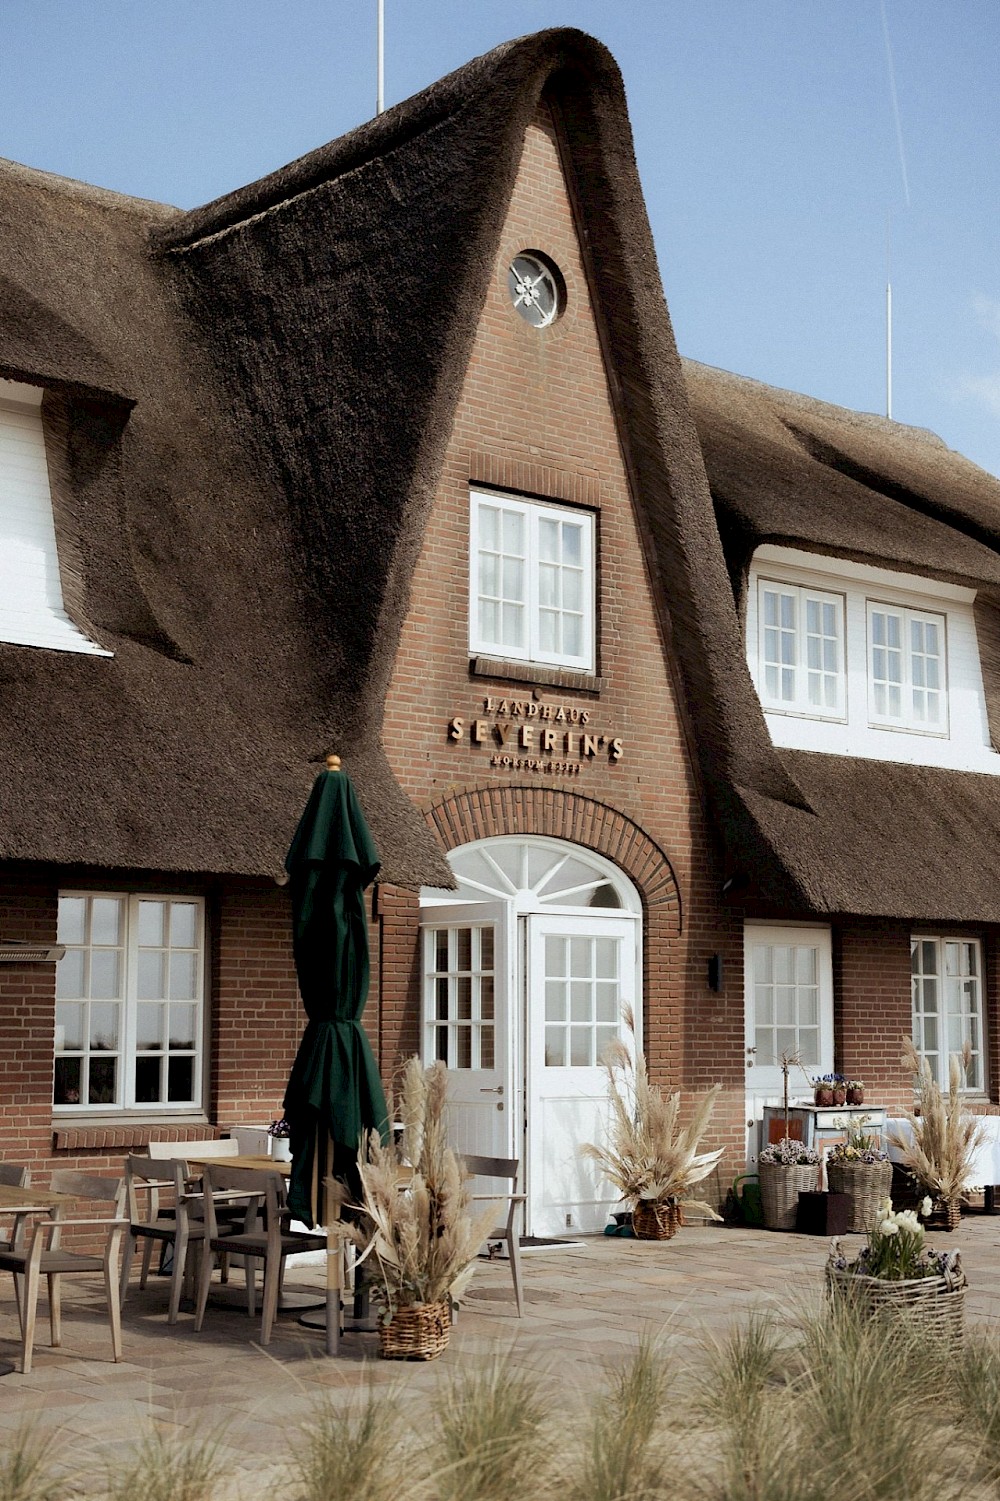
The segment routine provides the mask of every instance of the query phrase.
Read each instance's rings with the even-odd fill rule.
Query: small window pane
[[[565,1067],[565,1028],[548,1025],[545,1030],[545,1065],[549,1067]]]
[[[101,1051],[117,1051],[119,1043],[119,1007],[116,1005],[92,1003],[90,1009],[89,1045],[92,1050]]]
[[[194,1005],[182,1005],[172,1004],[169,1009],[168,1047],[172,1050],[193,1050],[195,1046],[197,1009]]]
[[[86,940],[86,920],[87,900],[83,897],[59,897],[58,905],[57,939],[60,944],[83,944]]]
[[[137,1008],[136,1031],[136,1046],[139,1051],[161,1050],[163,1046],[163,1026],[165,1007],[161,1004],[143,1004]]]
[[[137,972],[137,992],[139,1000],[159,1000],[165,998],[165,955],[162,951],[147,950],[139,952]]]
[[[491,1069],[495,1066],[494,1043],[494,1031],[492,1027],[483,1027],[480,1031],[480,1067],[484,1069]]]
[[[618,1032],[616,1027],[601,1026],[597,1028],[595,1034],[597,1054],[597,1061],[602,1061],[610,1048],[618,1038]]]
[[[193,1096],[194,1060],[189,1055],[180,1057],[171,1057],[168,1061],[168,1102],[189,1102]]]
[[[57,1057],[55,1061],[54,1078],[54,1103],[58,1105],[72,1105],[80,1103],[81,1095],[82,1061],[79,1057]]]
[[[74,1051],[82,1050],[84,1039],[84,1006],[80,1004],[61,1004],[56,1006],[55,1048],[58,1053],[65,1050]]]
[[[480,978],[480,1016],[485,1021],[492,1020],[494,1016],[494,982],[492,976],[485,975]]]
[[[161,1090],[160,1086],[162,1057],[158,1055],[147,1055],[136,1059],[135,1076],[136,1103],[157,1103],[161,1101]]]
[[[63,958],[58,961],[56,968],[56,993],[58,998],[76,998],[85,996],[85,951],[68,949]]]
[[[492,927],[485,927],[480,929],[480,960],[482,969],[491,971],[494,966],[494,931]]]
[[[548,980],[545,987],[545,1017],[547,1022],[564,1022],[566,1018],[566,994],[567,988],[565,982]]]
[[[573,982],[570,988],[571,992],[570,1001],[570,1018],[573,1022],[584,1023],[590,1022],[593,1018],[593,1012],[592,1008],[593,994],[590,982]]]
[[[590,938],[572,937],[570,941],[570,973],[575,977],[588,977],[592,974],[591,959],[591,946],[592,942]]]
[[[456,1030],[457,1058],[454,1066],[461,1069],[468,1069],[472,1067],[471,1030],[467,1027],[461,1027]]]
[[[170,908],[170,943],[172,947],[193,948],[197,946],[198,921],[198,908],[193,902],[172,902]]]
[[[619,998],[617,982],[605,982],[597,984],[596,991],[596,1015],[599,1022],[610,1022],[617,1023],[619,1016]]]
[[[470,971],[472,966],[472,931],[468,928],[460,928],[455,930],[455,947],[456,951],[455,968],[460,971]]]
[[[107,898],[99,897],[92,900],[91,943],[99,945],[119,945],[122,940],[122,901],[117,898]]]
[[[119,951],[111,950],[92,950],[90,966],[90,997],[95,1000],[116,999],[121,996],[121,955]]]
[[[117,1103],[117,1057],[92,1057],[89,1064],[89,1078],[88,1103],[92,1105],[113,1105]]]
[[[169,971],[170,975],[170,987],[169,994],[171,1000],[194,1000],[197,995],[197,955],[193,952],[183,951],[170,953]]]
[[[589,1067],[594,1061],[592,1047],[594,1039],[592,1030],[588,1027],[570,1027],[570,1066],[577,1067]]]
[[[456,983],[457,1009],[457,1017],[462,1020],[470,1020],[472,1016],[472,981],[469,975],[458,976]]]
[[[163,946],[165,941],[165,914],[164,903],[157,901],[143,900],[138,903],[138,941],[140,946],[155,947]]]

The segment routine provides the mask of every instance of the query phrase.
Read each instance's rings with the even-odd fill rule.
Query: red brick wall
[[[0,964],[0,1157],[37,1165],[35,1175],[49,1156],[51,1141],[55,967],[50,963],[31,964]],[[55,892],[47,885],[4,875],[0,880],[0,936],[6,941],[28,941],[55,944],[57,911]]]
[[[697,1088],[724,1076],[731,1090],[719,1118],[734,1140],[742,1127],[742,984],[740,920],[722,911],[718,895],[721,877],[678,704],[677,684],[665,656],[639,537],[587,278],[551,121],[543,115],[530,131],[419,561],[387,703],[384,740],[394,770],[408,793],[426,809],[444,847],[498,832],[554,833],[606,853],[633,876],[645,907],[645,1045],[655,1079]],[[468,639],[469,491],[474,484],[584,505],[598,514],[599,693],[567,687],[572,677],[484,677],[471,672]],[[625,755],[613,765],[605,753],[584,762],[574,778],[507,772],[490,766],[491,748],[472,744],[468,724],[483,713],[484,698],[532,699],[587,709],[596,732],[622,737]],[[383,1056],[387,1063],[418,1044],[419,968],[412,913],[394,908],[383,917],[383,957],[391,947],[395,969],[384,981]],[[536,249],[558,264],[568,288],[565,314],[541,333],[519,319],[508,298],[507,269],[515,252]],[[726,993],[715,997],[707,987],[708,957],[725,952]],[[657,850],[657,863],[645,868],[628,843],[632,836]],[[449,741],[447,727],[454,715],[466,721],[461,738]],[[664,871],[669,874],[670,902],[663,903]]]

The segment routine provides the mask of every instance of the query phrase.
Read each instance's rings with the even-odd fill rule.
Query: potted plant
[[[903,1111],[911,1132],[908,1141],[898,1134],[892,1144],[898,1148],[902,1171],[908,1180],[899,1186],[933,1200],[927,1215],[933,1224],[948,1230],[956,1228],[960,1219],[961,1204],[969,1197],[972,1158],[983,1137],[983,1126],[974,1117],[963,1114],[962,1082],[970,1057],[968,1046],[959,1054],[952,1054],[949,1060],[949,1092],[946,1098],[935,1079],[928,1060],[919,1055],[911,1039],[904,1037],[902,1063],[915,1077],[916,1104],[913,1111]]]
[[[864,1104],[864,1086],[863,1081],[855,1080],[848,1080],[846,1084],[846,1102],[848,1105],[859,1106]]]
[[[649,1082],[646,1060],[637,1047],[634,1056],[621,1041],[609,1047],[602,1062],[607,1078],[611,1111],[606,1144],[586,1143],[580,1152],[598,1164],[605,1178],[631,1207],[633,1234],[640,1239],[670,1239],[683,1222],[683,1208],[717,1221],[721,1218],[709,1204],[689,1197],[692,1188],[707,1177],[723,1154],[723,1149],[699,1153],[699,1143],[707,1130],[720,1085],[713,1086],[694,1100],[687,1126],[680,1125],[682,1097],[678,1090],[665,1096],[659,1087]],[[634,1022],[630,1014],[626,1018],[634,1036]]]
[[[446,1144],[447,1071],[440,1062],[425,1070],[415,1056],[406,1064],[400,1100],[390,1107],[391,1118],[403,1121],[400,1142],[384,1144],[377,1132],[370,1133],[359,1169],[362,1188],[359,1223],[344,1223],[344,1235],[368,1258],[373,1270],[370,1280],[372,1297],[383,1306],[379,1321],[379,1354],[385,1358],[432,1358],[447,1348],[452,1306],[458,1303],[472,1276],[476,1259],[497,1216],[495,1203],[475,1214],[467,1180],[457,1156]]]
[[[271,1156],[275,1161],[291,1161],[291,1148],[290,1144],[291,1130],[290,1124],[285,1118],[271,1121],[267,1128],[267,1135],[271,1138]]]
[[[819,1173],[820,1159],[818,1152],[785,1135],[779,1142],[769,1144],[762,1149],[758,1161],[758,1169],[765,1227],[772,1230],[795,1230],[799,1193],[815,1189]]]
[[[844,1076],[838,1073],[832,1073],[812,1079],[814,1090],[814,1101],[816,1105],[824,1107],[844,1104],[846,1100],[847,1082]]]
[[[844,1140],[835,1144],[828,1153],[826,1159],[827,1182],[831,1192],[848,1194],[851,1203],[848,1231],[866,1233],[874,1222],[880,1203],[889,1196],[892,1178],[892,1166],[888,1152],[881,1147],[879,1138],[866,1130],[871,1118],[866,1115],[835,1122],[845,1131]]]
[[[915,1210],[893,1211],[891,1199],[882,1200],[869,1233],[868,1242],[854,1261],[848,1261],[839,1240],[834,1240],[827,1263],[826,1280],[832,1296],[852,1299],[868,1315],[895,1312],[918,1318],[933,1331],[956,1339],[961,1336],[966,1280],[958,1252],[936,1252],[926,1248],[924,1228]],[[930,1201],[920,1207],[930,1213]]]

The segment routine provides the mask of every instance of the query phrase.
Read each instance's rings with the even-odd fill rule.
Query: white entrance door
[[[794,1061],[789,1072],[789,1098],[812,1098],[811,1078],[833,1070],[833,997],[831,935],[828,928],[747,924],[745,930],[745,1006],[747,1161],[752,1166],[761,1144],[760,1125],[765,1105],[781,1105],[783,1097],[782,1055]]]
[[[527,1071],[526,1102],[528,1232],[546,1237],[601,1230],[607,1222],[609,1209],[619,1195],[601,1179],[597,1165],[580,1154],[582,1143],[603,1141],[608,1114],[607,1077],[599,1062],[608,1044],[619,1038],[628,1046],[632,1041],[624,1020],[625,1009],[636,1009],[636,920],[623,916],[610,918],[591,912],[588,916],[532,915],[527,917],[526,972]]]
[[[449,1136],[456,1151],[479,1155],[515,1157],[514,1130],[516,1103],[512,1098],[513,1064],[510,1030],[512,961],[506,904],[477,903],[431,909],[424,914],[424,1058],[429,1063],[440,1059],[449,1068]]]

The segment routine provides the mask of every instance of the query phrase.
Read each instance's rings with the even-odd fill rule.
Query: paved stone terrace
[[[380,1361],[375,1333],[346,1332],[338,1358],[326,1358],[323,1333],[300,1327],[295,1311],[283,1313],[267,1351],[253,1343],[260,1321],[247,1319],[238,1271],[228,1289],[214,1288],[204,1329],[196,1335],[188,1310],[173,1329],[166,1323],[168,1280],[152,1276],[143,1294],[133,1284],[124,1313],[124,1361],[113,1364],[104,1307],[83,1278],[64,1283],[63,1347],[51,1350],[43,1298],[32,1373],[0,1379],[0,1431],[17,1429],[26,1419],[56,1431],[57,1442],[75,1457],[67,1496],[99,1486],[106,1464],[153,1424],[164,1433],[179,1430],[221,1433],[233,1469],[263,1474],[283,1457],[296,1427],[324,1396],[345,1401],[368,1383],[391,1386],[401,1401],[417,1400],[435,1390],[443,1376],[500,1348],[511,1351],[515,1361],[557,1382],[569,1407],[598,1387],[608,1363],[632,1348],[643,1331],[660,1336],[686,1365],[698,1360],[701,1339],[762,1305],[785,1310],[820,1293],[827,1243],[824,1239],[741,1228],[688,1226],[666,1244],[596,1237],[573,1249],[529,1253],[523,1259],[526,1300],[524,1319],[516,1317],[507,1263],[481,1261],[446,1354],[431,1362]],[[971,1323],[1000,1325],[1000,1217],[969,1213],[955,1233],[930,1236],[936,1246],[961,1249],[970,1283],[966,1314]],[[18,1332],[12,1285],[5,1280],[0,1301],[0,1360],[18,1361]],[[306,1268],[290,1272],[287,1285],[294,1294],[313,1287],[322,1298],[322,1269]]]

